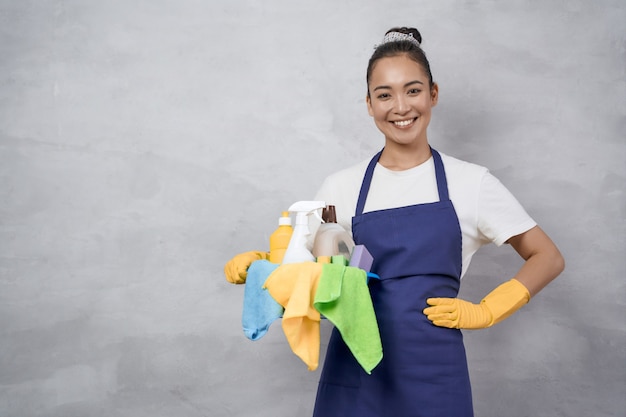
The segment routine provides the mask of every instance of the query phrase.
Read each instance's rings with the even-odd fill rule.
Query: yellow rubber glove
[[[489,327],[507,318],[528,302],[530,298],[530,294],[525,286],[515,279],[511,279],[497,287],[491,292],[478,305],[458,298],[427,298],[427,303],[430,307],[424,308],[424,315],[437,326],[460,329],[480,329]]]
[[[236,284],[244,284],[247,277],[247,271],[250,265],[255,261],[268,259],[269,254],[265,252],[253,251],[242,253],[235,256],[225,264],[224,271],[227,281]]]

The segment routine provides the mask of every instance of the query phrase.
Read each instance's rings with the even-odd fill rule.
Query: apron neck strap
[[[431,146],[431,152],[433,156],[437,185],[439,196],[440,201],[448,201],[449,199],[446,174],[440,154],[435,150]]]
[[[370,187],[374,170],[384,149],[379,151],[370,161],[366,170],[359,194],[355,215],[360,215],[363,213],[364,207]],[[444,167],[439,153],[431,147],[431,151],[435,168],[435,173],[439,197],[440,202],[449,200],[447,181]]]

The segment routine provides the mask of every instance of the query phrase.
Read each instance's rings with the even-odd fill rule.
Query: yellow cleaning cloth
[[[355,267],[348,267],[334,259],[332,264],[323,264],[323,271],[314,300],[314,305],[317,310],[336,326],[341,334],[344,341],[362,368],[369,374],[382,359],[383,355],[381,339],[371,298],[367,284],[366,271]]]
[[[311,371],[317,369],[319,362],[320,332],[320,314],[313,306],[313,301],[322,271],[322,264],[311,262],[301,262],[303,263],[285,264],[281,265],[271,273],[265,282],[264,286],[275,300],[285,308],[282,323],[283,330],[293,352],[305,362]]]

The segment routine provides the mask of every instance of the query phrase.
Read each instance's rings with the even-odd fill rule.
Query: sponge
[[[365,246],[361,244],[362,245],[355,245],[352,252],[350,259],[349,266],[356,267],[362,269],[367,272],[370,272],[371,267],[373,263],[373,258],[372,256]]]

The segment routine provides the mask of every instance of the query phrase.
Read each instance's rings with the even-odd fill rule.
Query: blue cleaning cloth
[[[266,334],[273,321],[283,316],[284,308],[273,299],[268,291],[262,288],[268,276],[280,265],[268,262],[267,260],[260,260],[252,263],[248,269],[247,277],[245,285],[243,306],[242,323],[245,336],[251,340],[258,340]]]

